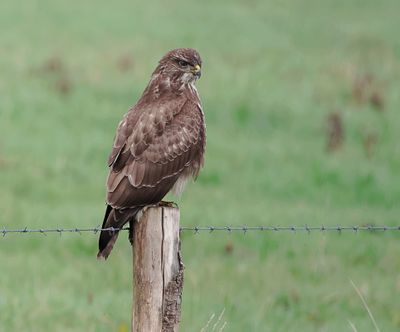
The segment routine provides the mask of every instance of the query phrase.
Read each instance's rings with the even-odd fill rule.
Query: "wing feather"
[[[107,183],[108,194],[106,199],[110,205],[120,208],[143,204],[148,204],[159,201],[172,187],[181,174],[189,167],[199,168],[202,163],[205,139],[203,114],[197,103],[183,97],[170,103],[164,101],[162,106],[140,111],[133,108],[119,124],[113,150],[109,159],[110,171]]]

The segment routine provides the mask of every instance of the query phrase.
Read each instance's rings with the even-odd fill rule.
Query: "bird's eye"
[[[179,60],[178,63],[181,67],[186,67],[190,64],[189,63],[183,60]]]

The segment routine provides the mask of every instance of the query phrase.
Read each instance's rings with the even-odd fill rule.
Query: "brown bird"
[[[195,83],[201,75],[201,58],[196,50],[188,48],[183,48],[170,51],[161,59],[140,99],[124,116],[117,129],[113,147],[108,160],[109,172],[107,183],[107,205],[102,228],[121,228],[129,221],[131,231],[136,214],[145,206],[159,203],[167,193],[171,191],[178,195],[182,192],[188,179],[192,177],[196,178],[200,169],[203,165],[206,138],[204,116]],[[99,240],[99,251],[97,257],[106,259],[109,255],[118,236],[118,231],[102,231]]]

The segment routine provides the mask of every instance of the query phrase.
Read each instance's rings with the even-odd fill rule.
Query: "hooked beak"
[[[198,78],[202,77],[201,76],[201,69],[200,65],[196,64],[194,67],[193,74]]]

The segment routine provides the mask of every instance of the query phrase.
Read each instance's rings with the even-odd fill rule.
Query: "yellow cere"
[[[194,68],[196,72],[200,71],[201,68],[197,63]]]

